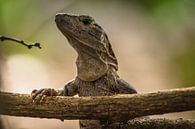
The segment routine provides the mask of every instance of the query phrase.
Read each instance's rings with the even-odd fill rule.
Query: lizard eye
[[[82,22],[84,25],[88,25],[92,23],[92,20],[90,19],[83,19]]]

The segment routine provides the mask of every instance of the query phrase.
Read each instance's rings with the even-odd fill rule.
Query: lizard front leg
[[[120,78],[118,78],[117,81],[117,85],[119,94],[134,94],[138,92],[133,88],[135,87],[133,87],[128,83],[124,80]]]
[[[78,93],[78,89],[77,85],[74,84],[74,80],[73,80],[69,82],[64,86],[64,88],[57,90],[50,88],[45,88],[38,90],[36,90],[36,89],[31,92],[31,96],[34,102],[39,103],[41,103],[44,99],[45,97],[50,96],[73,96],[77,94]]]

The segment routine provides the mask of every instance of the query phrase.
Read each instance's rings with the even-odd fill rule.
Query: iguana
[[[77,74],[76,78],[66,84],[63,90],[56,90],[48,88],[39,90],[33,90],[31,94],[34,101],[41,101],[46,96],[73,96],[77,94],[80,96],[106,96],[118,94],[128,94],[137,93],[135,89],[132,87],[125,81],[119,77],[117,73],[118,67],[118,63],[109,41],[107,35],[100,25],[98,25],[92,17],[85,15],[76,15],[60,13],[55,16],[55,21],[58,28],[67,39],[70,44],[76,51],[78,55],[76,62],[77,70]],[[80,129],[107,129],[107,125],[114,123],[110,121],[92,120],[80,120]]]

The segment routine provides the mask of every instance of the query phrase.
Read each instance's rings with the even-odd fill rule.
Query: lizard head
[[[83,57],[81,62],[81,59],[77,62],[77,67],[79,66],[81,71],[81,65],[85,64],[85,69],[86,68],[89,69],[89,67],[93,67],[91,69],[92,72],[95,68],[95,64],[100,64],[96,65],[98,70],[102,69],[101,74],[104,74],[109,67],[109,66],[115,69],[116,70],[118,69],[118,65],[117,60],[111,47],[111,45],[105,32],[102,28],[102,27],[97,24],[93,18],[87,15],[75,15],[63,13],[60,13],[55,16],[55,21],[58,28],[66,37],[71,45],[77,52],[79,56],[79,57]],[[92,62],[94,63],[94,65],[88,67],[86,67],[86,66],[90,64]],[[95,60],[97,61],[92,61],[91,62],[89,58],[90,58]],[[97,71],[93,73],[96,73],[100,75]],[[83,56],[84,55],[88,56],[89,57],[84,57]],[[83,58],[87,58],[84,60]],[[83,66],[82,69],[84,69]],[[95,79],[90,79],[93,80]]]
[[[100,50],[101,48],[101,51],[106,51],[104,40],[106,40],[107,37],[106,34],[102,28],[97,24],[93,18],[87,15],[78,15],[80,16],[70,14],[60,13],[56,15],[55,20],[57,26],[62,33],[66,36],[69,41],[69,43],[75,47],[75,45],[71,40],[73,39],[81,41],[83,44],[89,47],[96,49],[99,47]]]

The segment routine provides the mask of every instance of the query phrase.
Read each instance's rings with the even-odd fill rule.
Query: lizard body
[[[68,14],[56,14],[55,21],[58,28],[64,35],[68,40],[71,46],[75,49],[78,54],[78,57],[76,61],[77,69],[77,77],[71,81],[66,84],[63,90],[46,89],[36,90],[32,91],[32,98],[35,100],[42,100],[42,96],[55,95],[73,96],[77,94],[80,96],[105,96],[119,94],[127,94],[136,93],[136,90],[118,76],[117,72],[118,68],[118,63],[113,51],[111,45],[105,32],[95,21],[94,19],[89,16],[85,15],[80,15],[80,16]],[[113,123],[109,121],[91,120],[80,120],[80,129],[107,129],[106,126]]]

